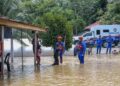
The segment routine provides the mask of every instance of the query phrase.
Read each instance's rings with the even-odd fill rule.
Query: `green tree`
[[[20,0],[0,0],[0,16],[2,16],[10,18],[15,19],[17,14],[19,10],[19,4]]]
[[[73,20],[73,34],[78,34],[83,31],[84,27],[86,26],[86,22],[80,17],[78,17],[78,18]]]
[[[107,6],[107,10],[104,15],[100,18],[101,23],[106,24],[120,24],[120,1],[116,1],[116,2],[109,3]]]
[[[64,15],[60,14],[55,14],[51,12],[49,13],[44,14],[43,19],[45,23],[48,28],[48,33],[45,33],[43,37],[43,45],[48,46],[53,46],[53,48],[56,41],[56,36],[60,34],[61,35],[63,36],[65,41],[67,51],[72,45],[72,26],[71,22],[68,22],[66,17]]]
[[[0,0],[0,15],[1,17],[5,17],[16,20],[21,20],[23,22],[19,17],[18,19],[18,14],[21,14],[19,13],[23,14],[20,8],[20,6],[21,0]],[[13,37],[19,41],[20,43],[22,41],[23,44],[26,45],[21,39],[20,41],[21,34],[20,30],[14,30],[13,35]],[[23,37],[28,37],[26,38],[30,39],[30,37],[26,32],[25,30],[24,32],[21,33],[23,33]],[[7,27],[4,28],[10,30],[10,27],[5,28]],[[16,28],[11,28],[14,29]]]

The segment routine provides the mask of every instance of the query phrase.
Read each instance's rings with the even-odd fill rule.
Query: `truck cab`
[[[87,32],[82,35],[83,36],[83,40],[86,41],[86,40],[94,38],[94,32]]]

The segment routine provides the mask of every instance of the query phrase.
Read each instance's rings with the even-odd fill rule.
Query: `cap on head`
[[[60,34],[59,36],[58,34],[57,39],[62,40],[62,36]]]
[[[83,37],[81,36],[80,35],[79,40],[83,40]]]

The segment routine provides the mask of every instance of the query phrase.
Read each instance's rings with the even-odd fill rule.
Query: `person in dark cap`
[[[53,65],[59,65],[59,58],[58,58],[60,55],[60,62],[62,65],[63,61],[63,55],[65,48],[64,42],[62,42],[63,37],[60,35],[57,36],[57,41],[55,45],[54,54],[54,61]]]

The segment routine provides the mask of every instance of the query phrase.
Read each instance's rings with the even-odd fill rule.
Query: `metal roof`
[[[100,23],[99,21],[96,22],[84,28],[86,29],[83,30],[89,30],[93,27],[101,24]]]
[[[18,21],[9,19],[8,18],[0,17],[0,25],[3,26],[12,27],[18,29],[32,30],[36,31],[45,32],[46,32],[46,30],[37,26],[31,24]]]

